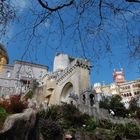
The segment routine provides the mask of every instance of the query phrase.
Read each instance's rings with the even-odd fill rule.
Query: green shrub
[[[100,119],[102,120],[99,120],[98,124],[99,122],[98,126],[101,128],[110,129],[112,129],[112,128],[114,124],[109,120],[105,119]]]
[[[140,119],[140,108],[138,104],[139,104],[138,101],[139,103],[140,97],[135,97],[137,98],[133,98],[130,102],[129,110],[130,116],[135,118]]]
[[[72,127],[67,130],[71,133],[76,133],[76,130],[78,129],[76,129]]]
[[[33,91],[31,90],[29,90],[27,94],[25,96],[30,99],[32,99],[33,95]]]
[[[125,132],[125,125],[121,124],[114,124],[113,129],[112,127],[113,133],[113,135],[118,136],[119,136],[123,137]]]
[[[91,118],[88,114],[84,113],[85,114],[81,114],[81,117],[83,121],[83,125],[84,124],[88,123]]]
[[[90,119],[86,124],[85,129],[87,131],[94,131],[96,129],[97,125],[96,121],[94,119]]]
[[[25,109],[28,107],[21,101],[17,102],[12,102],[10,106],[11,106],[11,109],[13,114],[16,113],[20,113]]]
[[[78,129],[76,128],[81,128],[83,124],[86,124],[90,118],[90,116],[86,114],[82,114],[74,105],[64,104],[66,105],[58,106],[53,106],[49,107],[47,111],[42,110],[42,111],[39,112],[40,124],[39,122],[40,128],[40,130],[44,138],[45,139],[49,140],[50,139],[55,139],[56,137],[61,135],[63,131],[67,131],[68,130],[72,132],[72,135]],[[93,126],[93,123],[89,125],[89,129],[91,130],[95,129],[95,126]]]
[[[125,128],[126,126],[125,130],[125,134],[126,138],[133,139],[135,138],[140,139],[140,129],[137,125],[132,123],[130,123],[126,124]]]
[[[6,111],[7,112],[13,112],[11,111],[10,102],[7,100],[2,100],[4,101],[0,101],[0,107],[4,108]]]
[[[40,126],[39,124],[40,128],[40,131],[42,135],[44,140],[58,140],[58,137],[61,137],[62,133],[62,131],[61,127],[58,122],[56,122],[50,119],[45,120],[43,119],[40,120]]]
[[[49,107],[48,107],[47,111],[43,110],[42,109],[39,113],[39,117],[45,119],[50,119],[54,121],[58,121],[62,118],[62,114],[60,110],[61,107],[59,106],[54,105]]]
[[[12,95],[14,96],[10,96],[10,97],[7,101],[6,99],[0,102],[0,107],[2,107],[7,111],[5,112],[14,113],[12,114],[16,113],[20,113],[25,109],[27,108],[27,102],[21,101],[20,99],[20,95]]]
[[[139,139],[140,137],[140,130],[138,126],[136,124],[132,123],[128,123],[124,125],[122,124],[114,124],[113,130],[113,134],[117,136],[117,135],[123,137],[125,137],[129,139]]]
[[[133,98],[130,102],[129,109],[130,113],[133,113],[138,110],[136,109],[139,109],[138,102],[140,97],[135,97],[137,98]]]
[[[71,127],[76,127],[74,128],[79,127],[83,124],[82,123],[81,112],[73,105],[67,104],[65,104],[61,106],[61,110],[63,118],[63,124],[61,125],[65,126],[66,130],[67,129]]]
[[[0,129],[2,129],[3,125],[5,121],[5,120],[9,115],[4,108],[0,107]]]
[[[102,108],[106,109],[110,109],[110,98],[104,97],[103,100],[102,99],[99,103],[99,107]]]
[[[61,109],[62,114],[63,118],[62,126],[64,129],[68,129],[72,127],[75,128],[81,128],[83,125],[84,124],[90,119],[90,116],[86,114],[82,114],[79,110],[78,108],[77,108],[73,105],[67,104],[65,104],[60,107]]]
[[[103,98],[103,100],[99,102],[99,104],[100,108],[109,109],[113,110],[115,114],[115,116],[121,117],[125,117],[128,116],[128,111],[125,107],[123,103],[120,101],[122,100],[121,96],[117,95],[114,96],[113,96],[110,98],[106,97],[108,98]]]
[[[136,118],[140,119],[140,108],[138,108],[136,112]]]
[[[15,96],[11,96],[10,99],[10,103],[11,113],[20,113],[25,109],[27,108],[27,104],[24,102],[20,100],[20,96],[18,95],[13,95]]]
[[[62,116],[60,109],[60,107],[58,106],[52,106],[48,108],[46,112],[45,110],[40,111],[38,115],[39,115],[39,125],[40,131],[44,139],[45,140],[57,140],[59,136],[60,138],[62,134],[62,128],[60,124]]]

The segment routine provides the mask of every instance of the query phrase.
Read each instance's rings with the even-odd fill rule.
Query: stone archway
[[[71,103],[70,95],[73,93],[73,86],[71,82],[67,82],[69,83],[66,83],[62,90],[60,98],[60,102],[63,103]]]

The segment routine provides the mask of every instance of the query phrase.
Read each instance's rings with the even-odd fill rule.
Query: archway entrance
[[[71,103],[71,99],[70,96],[73,92],[73,87],[72,83],[69,82],[63,87],[60,99],[61,104],[62,103]]]

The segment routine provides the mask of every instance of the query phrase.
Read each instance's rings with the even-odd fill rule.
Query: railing
[[[0,96],[1,96],[5,95],[3,96],[7,95],[11,95],[16,94],[16,89],[13,87],[4,87],[0,86]]]
[[[93,86],[90,86],[82,90],[80,90],[80,94],[87,92],[92,92],[93,90]]]

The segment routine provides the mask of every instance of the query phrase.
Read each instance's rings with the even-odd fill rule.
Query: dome
[[[6,59],[6,63],[8,63],[9,62],[9,58],[6,50],[3,45],[0,43],[0,59],[2,58],[5,58]],[[0,60],[1,61],[1,60]]]
[[[4,64],[8,64],[9,60],[8,55],[3,45],[1,43],[0,46],[0,73],[2,69]]]

